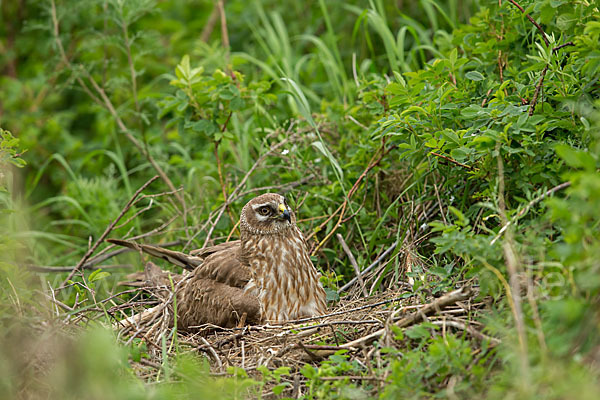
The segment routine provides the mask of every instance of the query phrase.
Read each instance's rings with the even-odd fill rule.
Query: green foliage
[[[362,398],[366,397],[368,392],[351,381],[350,377],[339,380],[323,380],[322,377],[329,377],[349,375],[359,375],[363,372],[363,367],[355,361],[351,361],[345,350],[340,350],[326,360],[317,368],[307,364],[302,368],[302,374],[309,380],[308,387],[307,399],[315,399],[326,398],[339,399]]]
[[[485,363],[485,357],[475,357],[468,341],[452,335],[430,337],[429,332],[423,327],[425,336],[416,333],[417,327],[406,331],[408,337],[421,339],[428,342],[427,348],[420,351],[408,352],[406,356],[392,361],[390,367],[390,384],[386,388],[381,398],[424,398],[432,395],[438,391],[439,386],[452,379],[452,391],[459,396],[464,396],[471,391],[483,389],[482,384],[486,372]]]

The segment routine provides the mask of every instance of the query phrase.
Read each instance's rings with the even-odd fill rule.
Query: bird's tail
[[[152,255],[152,256],[160,258],[185,269],[192,270],[201,264],[203,260],[203,257],[193,256],[180,252],[171,250],[157,246],[143,244],[128,240],[114,239],[107,239],[108,242],[111,243],[129,248]]]

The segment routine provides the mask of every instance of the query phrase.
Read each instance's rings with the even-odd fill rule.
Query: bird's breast
[[[259,298],[264,320],[279,322],[287,320],[322,314],[325,306],[325,293],[318,280],[319,276],[311,261],[302,238],[295,235],[288,237],[274,236],[261,237],[244,245],[245,258],[250,268],[252,278],[246,286],[246,290]]]

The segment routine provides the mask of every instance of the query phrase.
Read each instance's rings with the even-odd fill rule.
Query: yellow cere
[[[280,204],[279,206],[279,210],[282,212],[286,211],[286,208],[284,204]]]

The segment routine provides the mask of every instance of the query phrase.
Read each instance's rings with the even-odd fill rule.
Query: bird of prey
[[[325,314],[326,308],[326,294],[319,280],[319,274],[310,260],[306,242],[296,223],[296,219],[283,196],[271,192],[254,198],[243,207],[240,217],[240,239],[195,251],[188,254],[126,240],[109,239],[109,242],[136,249],[161,258],[192,271],[186,275],[168,275],[150,262],[146,267],[145,274],[147,283],[156,286],[176,287],[177,328],[185,330],[204,324],[233,327],[241,323],[251,324],[277,322]]]

